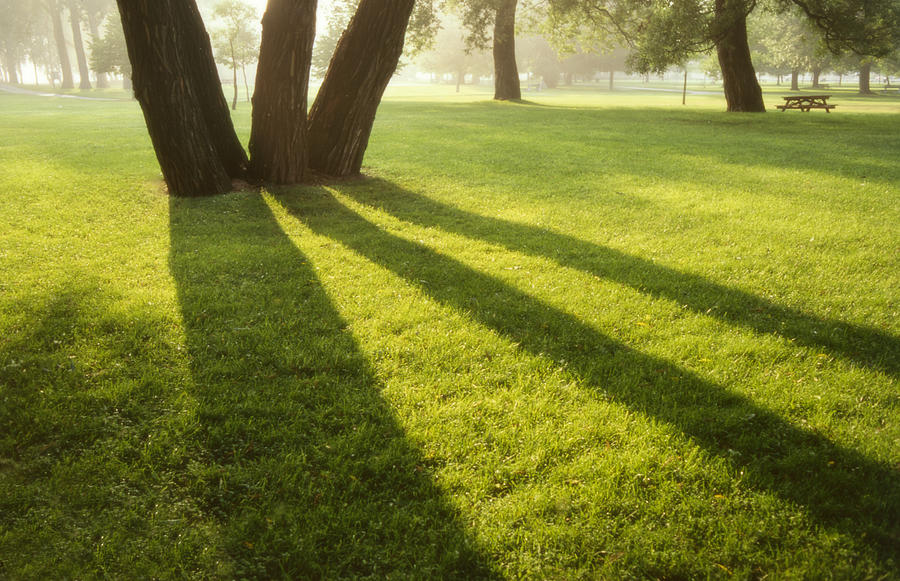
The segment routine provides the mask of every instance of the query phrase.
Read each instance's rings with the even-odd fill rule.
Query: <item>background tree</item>
[[[106,19],[102,35],[95,37],[90,44],[90,67],[98,76],[111,74],[121,76],[123,80],[123,88],[127,90],[131,89],[132,68],[128,56],[124,34],[120,20],[117,16]]]
[[[51,78],[57,66],[57,58],[54,50],[52,26],[47,13],[41,8],[36,0],[27,1],[29,8],[28,32],[25,43],[25,55],[32,64],[35,86],[40,84],[40,69],[44,71],[47,78]]]
[[[115,4],[113,0],[81,0],[82,5],[87,21],[91,39],[88,48],[90,52],[95,41],[101,37],[101,28],[105,19],[114,9]],[[97,88],[106,88],[110,85],[107,76],[108,72],[99,72],[91,66],[96,75],[96,84]],[[88,59],[89,67],[91,61],[92,55]]]
[[[59,68],[61,76],[61,89],[74,89],[74,79],[71,66],[63,24],[62,15],[63,7],[60,0],[44,0],[43,6],[51,19],[55,43],[57,51]]]
[[[12,84],[19,84],[20,80],[19,70],[25,56],[33,20],[31,8],[28,3],[21,0],[1,0],[0,7],[2,14],[0,18],[0,68],[4,70],[5,81]]]
[[[828,52],[823,40],[821,32],[796,6],[778,10],[758,10],[750,20],[749,33],[754,39],[754,59],[762,70],[771,70],[781,74],[789,73],[791,77],[791,90],[799,90],[799,74],[804,71],[820,71],[826,62]],[[814,86],[818,85],[817,77],[813,81]]]
[[[494,100],[521,100],[521,92],[515,46],[516,36],[516,18],[519,0],[456,0],[451,4],[460,13],[463,25],[470,32],[467,41],[472,49],[491,47],[494,61],[494,79],[495,91]],[[489,29],[493,34],[489,36]]]
[[[320,79],[324,78],[339,40],[350,21],[359,4],[359,0],[335,0],[331,6],[331,10],[328,16],[325,30],[320,32],[315,41],[312,62],[312,71],[316,77]]]
[[[254,7],[240,0],[224,0],[213,7],[213,16],[220,26],[212,31],[212,39],[214,51],[218,62],[230,68],[233,74],[233,92],[232,109],[236,109],[238,100],[238,70],[242,71],[248,102],[249,100],[249,89],[246,76],[246,66],[256,61],[259,50],[259,33],[257,29],[258,15]]]
[[[465,41],[466,34],[458,20],[454,17],[444,17],[442,29],[438,32],[432,49],[422,55],[419,61],[419,66],[426,71],[440,75],[450,74],[454,76],[457,93],[465,82],[466,75],[471,74],[475,77],[476,82],[479,75],[488,74],[492,71],[492,63],[491,56],[483,49],[469,49]]]
[[[67,5],[72,33],[73,43],[75,50],[80,79],[79,86],[80,90],[88,90],[92,88],[90,80],[90,71],[87,60],[81,27],[82,19],[82,9],[79,0],[68,0]]]
[[[660,72],[672,65],[687,61],[691,55],[715,49],[719,62],[728,111],[765,111],[750,53],[746,23],[747,17],[757,6],[757,0],[598,0],[548,0],[555,18],[575,22],[579,27],[587,22],[600,38],[611,35],[624,38],[634,50],[632,64],[641,72]],[[900,33],[900,4],[895,0],[780,0],[784,5],[795,3],[826,32],[825,37],[831,47],[852,48],[861,54],[884,54]]]

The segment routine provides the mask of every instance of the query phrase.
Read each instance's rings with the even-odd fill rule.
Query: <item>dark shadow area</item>
[[[281,229],[261,195],[235,194],[214,200],[171,200],[171,264],[186,332],[198,414],[196,455],[204,459],[189,469],[190,487],[202,501],[203,513],[219,522],[227,565],[221,577],[313,579],[364,578],[474,579],[495,577],[492,570],[466,533],[453,508],[432,479],[432,462],[411,445],[380,393],[381,388],[360,349],[321,285],[312,266]],[[310,188],[297,195],[320,195]]]
[[[479,215],[446,205],[378,179],[356,185],[342,185],[341,192],[360,202],[385,211],[402,220],[502,246],[510,250],[555,261],[559,264],[628,286],[653,297],[671,300],[692,310],[759,333],[771,334],[791,339],[801,345],[824,350],[859,365],[900,377],[900,338],[878,330],[833,319],[822,318],[780,305],[746,292],[721,285],[694,274],[684,273],[623,252],[537,227]]]
[[[344,206],[331,194],[321,191],[311,196],[281,195],[279,199],[289,212],[313,231],[330,238],[401,277],[442,304],[466,313],[484,326],[498,332],[533,355],[546,356],[580,376],[597,397],[605,397],[678,429],[709,453],[722,458],[744,473],[742,484],[763,491],[770,491],[801,508],[818,524],[840,530],[858,550],[871,555],[887,571],[900,555],[900,476],[895,469],[837,445],[822,436],[799,428],[747,399],[700,378],[663,359],[642,354],[594,330],[575,317],[555,309],[530,296],[421,245],[391,235]]]

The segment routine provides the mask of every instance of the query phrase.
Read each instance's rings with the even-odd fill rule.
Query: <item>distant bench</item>
[[[785,103],[776,107],[784,111],[790,109],[798,109],[807,113],[810,109],[825,109],[827,113],[837,105],[829,105],[826,100],[830,98],[830,95],[803,95],[801,96],[791,96],[783,97]]]

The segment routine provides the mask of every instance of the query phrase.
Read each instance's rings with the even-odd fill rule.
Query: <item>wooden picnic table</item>
[[[836,107],[836,105],[828,105],[827,100],[832,96],[828,95],[799,95],[795,96],[790,96],[782,97],[785,101],[784,105],[776,106],[783,111],[790,109],[798,109],[807,113],[810,109],[825,109],[827,114],[831,109]]]

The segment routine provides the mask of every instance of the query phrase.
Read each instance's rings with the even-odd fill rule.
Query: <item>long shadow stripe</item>
[[[849,535],[865,534],[884,560],[900,557],[900,478],[895,470],[838,445],[819,435],[800,429],[749,400],[656,357],[642,354],[602,334],[581,321],[491,277],[428,248],[390,234],[356,214],[327,192],[300,198],[288,195],[279,196],[280,204],[315,233],[333,239],[376,264],[390,270],[441,303],[469,314],[473,319],[511,339],[531,354],[547,356],[579,375],[597,393],[678,428],[700,446],[743,470],[752,486],[777,493],[781,497],[804,508],[812,518],[827,526],[837,527]]]
[[[439,228],[445,231],[505,247],[510,250],[555,261],[561,265],[629,286],[653,297],[671,300],[692,310],[761,333],[787,337],[804,346],[822,349],[852,362],[900,378],[900,338],[879,330],[834,319],[822,318],[777,304],[747,292],[727,287],[694,274],[684,273],[623,252],[537,227],[471,213],[435,201],[383,180],[374,179],[364,184],[341,187],[340,192],[359,202],[381,209],[402,220],[422,226]]]

